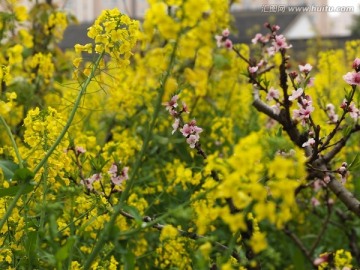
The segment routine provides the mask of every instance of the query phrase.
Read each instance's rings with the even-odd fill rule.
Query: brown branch
[[[354,197],[354,195],[343,186],[339,181],[335,179],[333,173],[329,173],[330,181],[327,185],[332,192],[343,202],[348,209],[359,217],[360,217],[360,203],[358,199]],[[324,159],[320,158],[319,158],[311,165],[316,169],[324,171],[328,170],[326,161]],[[323,178],[324,174],[320,173],[319,178]]]
[[[334,144],[334,148],[331,149],[331,151],[324,155],[324,159],[326,162],[330,162],[336,155],[336,154],[340,152],[350,138],[352,134],[358,131],[360,131],[360,125],[358,124],[356,124],[349,134],[343,138],[342,138],[337,142]]]
[[[315,181],[312,181],[306,184],[301,184],[296,188],[294,194],[295,194],[295,198],[301,191],[301,190],[311,187],[312,187]]]
[[[273,109],[262,101],[259,96],[259,90],[255,87],[254,86],[253,95],[253,102],[252,104],[258,111],[263,113],[280,123],[283,127],[284,130],[286,131],[290,138],[297,146],[302,147],[302,144],[307,140],[305,136],[301,134],[300,135],[300,131],[297,128],[295,123],[290,119],[289,121],[287,117],[286,118],[286,113],[283,109],[279,115],[275,113],[274,113]],[[311,151],[311,147],[306,147],[305,149],[308,154],[310,155]]]
[[[356,231],[353,227],[349,228],[345,228],[345,230],[343,230],[347,236],[349,240],[349,246],[352,254],[355,258],[358,264],[360,264],[360,251],[358,246],[358,242],[357,238],[358,238]],[[342,223],[341,228],[343,229],[346,224],[347,220],[351,220],[351,218],[347,215],[338,209],[336,209],[335,212],[336,214],[339,218]]]
[[[286,111],[285,115],[280,113],[280,115],[275,114],[272,109],[259,98],[258,89],[254,88],[254,98],[253,105],[258,111],[263,113],[280,123],[291,139],[297,146],[302,147],[302,145],[307,139],[302,135],[300,133],[293,121],[287,122],[289,121],[286,116]],[[328,184],[328,186],[333,193],[345,204],[348,209],[360,217],[360,204],[359,200],[340,183],[338,182],[332,174],[329,175],[331,180]],[[330,155],[324,157],[319,157],[310,163],[309,164],[317,170],[324,171],[329,171],[328,162],[331,157]],[[308,157],[312,155],[312,147],[304,147],[305,153]],[[322,179],[324,175],[320,173],[319,178]],[[334,152],[338,150],[334,150]]]
[[[345,118],[345,116],[348,112],[349,107],[352,100],[354,96],[356,88],[356,84],[352,86],[352,91],[351,91],[349,100],[347,100],[347,104],[346,107],[345,107],[341,117],[340,118],[337,122],[335,127],[334,128],[327,137],[321,148],[319,149],[319,153],[320,152],[325,149],[325,148],[330,142],[335,135],[339,129],[341,123]]]
[[[207,158],[207,156],[203,149],[202,150],[201,145],[198,141],[195,145],[195,149],[196,149],[198,154],[202,156],[205,161]]]
[[[316,239],[311,247],[309,251],[309,254],[313,255],[314,252],[316,248],[320,242],[323,236],[324,235],[330,221],[331,213],[332,215],[332,205],[329,204],[328,201],[329,193],[327,189],[326,202],[327,210],[327,214],[324,222],[323,223],[322,227]]]
[[[245,62],[250,65],[250,61],[239,52],[239,50],[234,47],[233,46],[233,50],[238,56],[239,57]]]
[[[309,262],[313,265],[313,261],[311,255],[302,242],[295,234],[286,227],[283,230],[285,234],[289,236],[289,237],[298,247]]]
[[[331,180],[328,184],[328,186],[333,193],[345,204],[348,209],[354,213],[359,217],[360,217],[360,202],[355,198],[353,194],[346,189],[343,185],[332,176],[330,175]]]
[[[279,67],[279,71],[280,75],[279,77],[280,83],[280,87],[282,88],[284,97],[284,101],[285,117],[287,123],[291,123],[290,110],[291,105],[291,101],[289,100],[287,79],[288,79],[288,76],[286,70],[287,66],[287,62],[289,58],[286,55],[286,49],[283,49],[279,52],[281,52],[282,61]]]
[[[257,72],[258,75],[260,75],[268,72],[276,66],[272,65],[269,65],[271,66],[266,67],[263,69]]]
[[[360,251],[358,245],[358,237],[354,228],[352,228],[351,227],[350,232],[346,232],[347,235],[349,240],[349,246],[352,254],[355,258],[359,266],[360,264]]]
[[[280,117],[280,115],[276,114],[273,109],[262,101],[259,96],[259,90],[255,87],[254,86],[253,95],[253,99],[254,99],[252,104],[258,111],[263,113],[266,115],[282,124],[282,120]]]

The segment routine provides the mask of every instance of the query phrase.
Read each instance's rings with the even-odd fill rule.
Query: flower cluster
[[[196,144],[199,140],[200,138],[199,134],[204,130],[196,125],[196,121],[194,119],[189,122],[189,123],[184,125],[182,129],[180,129],[180,131],[185,138],[186,136],[186,141],[190,146],[191,148],[195,148]]]
[[[283,34],[278,35],[277,32],[281,28],[277,25],[270,25],[270,23],[265,23],[264,26],[270,30],[271,34],[265,35],[265,36],[258,32],[252,40],[252,43],[255,44],[259,43],[263,45],[263,46],[271,40],[271,46],[267,48],[266,49],[266,53],[267,52],[269,56],[273,56],[276,52],[280,52],[290,48],[293,46],[288,44],[287,45],[286,39]]]
[[[33,69],[31,70],[36,70],[36,73],[31,74],[33,80],[36,77],[41,77],[43,78],[45,83],[49,83],[53,76],[55,69],[55,67],[52,61],[52,56],[49,52],[49,54],[44,54],[40,52],[31,57],[29,61],[29,66]]]
[[[104,52],[110,55],[113,59],[117,61],[120,66],[129,65],[129,59],[132,54],[131,50],[135,46],[139,32],[139,22],[135,20],[131,20],[127,15],[123,14],[117,9],[111,10],[104,10],[92,26],[88,30],[88,36],[95,41],[95,47],[94,49],[96,53],[100,53]],[[75,45],[76,52],[85,51],[91,54],[93,44],[89,43],[84,45]]]
[[[298,105],[299,109],[297,109],[293,110],[293,116],[296,120],[300,121],[303,126],[305,126],[309,119],[311,114],[314,110],[314,108],[312,105],[312,100],[310,96],[308,95],[303,95],[303,91],[300,87],[298,90],[292,92],[294,93],[289,97],[289,100],[298,100]]]
[[[0,100],[0,116],[5,116],[10,112],[14,105],[15,101],[17,97],[16,93],[15,92],[11,92],[7,93],[6,92],[7,102]]]
[[[94,50],[99,53],[104,50],[109,53],[124,55],[126,59],[131,55],[130,51],[135,44],[138,33],[139,24],[138,21],[132,20],[126,15],[122,14],[118,9],[108,10],[103,11],[99,18],[95,21],[94,25],[89,28],[88,33],[89,37],[95,40],[96,45]]]
[[[317,76],[318,88],[308,90],[313,66],[303,63],[292,73],[286,50],[290,47],[276,25],[267,25],[268,35],[257,34],[252,42],[261,46],[262,58],[257,60],[245,43],[233,47],[227,24],[228,0],[149,0],[152,10],[146,15],[138,51],[128,49],[133,45],[128,38],[132,21],[115,10],[105,11],[89,30],[94,44],[76,45],[76,53],[93,53],[106,54],[98,69],[89,76],[90,85],[76,83],[86,92],[72,122],[66,120],[76,93],[67,87],[71,81],[65,79],[53,89],[52,84],[59,80],[56,72],[63,59],[39,46],[40,35],[33,28],[34,39],[22,33],[17,45],[3,47],[5,58],[0,61],[5,69],[0,69],[0,78],[7,74],[12,75],[14,84],[3,85],[0,110],[5,119],[18,108],[30,111],[26,120],[9,123],[24,164],[29,169],[42,166],[35,176],[36,188],[14,204],[10,196],[0,198],[2,216],[14,205],[13,211],[4,221],[0,241],[4,251],[0,256],[0,269],[17,266],[27,268],[27,261],[19,250],[26,250],[27,240],[39,233],[56,237],[40,237],[34,253],[47,255],[28,262],[49,270],[64,264],[73,269],[117,269],[128,261],[118,250],[109,255],[119,240],[126,243],[126,252],[145,268],[210,268],[214,261],[220,269],[242,268],[284,269],[293,265],[287,253],[292,243],[285,245],[275,237],[278,231],[290,231],[301,240],[308,234],[319,235],[319,243],[303,242],[309,253],[308,260],[316,258],[323,249],[321,243],[328,242],[327,250],[333,250],[323,263],[336,268],[342,259],[350,263],[345,253],[337,253],[336,266],[331,261],[340,245],[325,238],[331,233],[331,226],[310,226],[326,215],[325,208],[335,196],[327,192],[337,181],[334,176],[345,182],[350,167],[344,163],[332,168],[337,159],[351,159],[352,153],[342,153],[323,169],[310,160],[331,155],[333,146],[345,144],[354,152],[359,150],[355,140],[343,141],[341,132],[348,130],[349,123],[335,113],[339,109],[330,104],[310,115],[315,101],[334,102],[342,94],[342,89]],[[52,104],[55,108],[30,110],[35,106],[22,103],[24,99],[35,97],[21,93],[35,81],[41,84],[48,79],[47,88],[55,91],[36,91],[45,96],[35,102],[45,108]],[[284,127],[275,133],[264,129],[264,117],[254,117],[250,102],[262,98],[257,104],[274,122]],[[10,140],[1,136],[4,147],[0,148],[0,167],[17,162]],[[177,91],[180,83],[181,95],[170,96],[163,105],[171,117],[169,122],[159,120],[158,103],[154,108],[151,101]],[[332,67],[327,72],[315,58],[311,63],[317,63],[319,73],[334,78],[333,74],[343,74],[340,57],[334,57],[336,61],[326,61]],[[349,94],[342,111],[358,118],[357,96]],[[1,192],[16,191],[16,183],[0,171]],[[61,143],[47,160],[43,158],[67,125],[71,124]],[[204,128],[209,135],[206,154],[201,150],[200,138]],[[185,116],[189,109],[183,100],[196,106],[196,120]],[[52,37],[59,17],[54,15],[47,20]],[[118,63],[125,62],[132,51],[135,55],[131,66],[123,70]],[[236,260],[239,253],[239,265],[219,265],[231,255]],[[194,148],[205,160],[194,159],[183,150]],[[222,29],[216,40],[221,49],[213,52],[215,29]],[[184,211],[168,219],[163,217],[175,210],[179,204]],[[333,125],[316,125],[326,114]],[[119,195],[127,184],[127,190],[121,194],[121,213],[112,208],[119,204]],[[78,57],[73,63],[88,70],[91,64],[83,64]],[[141,168],[135,172],[128,169],[127,164],[140,164]],[[19,96],[16,107],[6,101],[15,99],[14,88]],[[360,59],[352,64],[356,74],[360,72]],[[128,186],[129,173],[140,181]],[[157,134],[149,144],[140,144],[152,134]],[[177,151],[159,151],[166,144]],[[93,246],[105,239],[107,243],[98,249]],[[143,129],[151,119],[155,124],[148,130]],[[319,215],[306,215],[319,206]],[[310,188],[314,181],[314,191],[302,193],[302,189]],[[251,80],[239,80],[239,73],[243,74]],[[175,134],[178,139],[168,140],[171,131]],[[27,53],[32,44],[38,52]],[[312,181],[313,174],[324,179]],[[302,152],[313,153],[309,160]],[[307,148],[293,150],[298,144]],[[353,188],[350,177],[347,187]],[[176,147],[180,141],[184,149]],[[70,257],[66,250],[72,247]],[[67,147],[72,153],[62,151]],[[237,240],[229,243],[223,239]],[[295,120],[291,120],[293,108]],[[347,208],[336,205],[339,210]],[[275,79],[280,74],[280,83]],[[357,126],[350,126],[354,132]]]
[[[108,172],[112,185],[118,186],[120,185],[129,178],[128,173],[129,168],[125,167],[121,170],[118,169],[118,165],[114,162],[109,169]],[[94,190],[93,184],[98,181],[102,181],[103,177],[101,173],[96,173],[91,176],[87,178],[80,181],[80,184],[86,186],[87,190],[92,191]],[[80,154],[84,152],[79,152],[78,152]],[[83,149],[79,149],[79,150],[80,151]]]
[[[158,269],[172,269],[170,268],[184,269],[186,270],[191,269],[191,260],[187,253],[186,248],[192,243],[189,240],[179,235],[179,234],[176,228],[170,225],[166,225],[161,231],[159,239],[161,243],[160,247],[156,248],[156,253],[160,256],[155,260],[155,264]]]
[[[292,47],[292,45],[288,45],[284,36],[285,35],[275,35],[272,44],[273,47],[271,47],[270,46],[269,51],[273,51],[276,52],[280,51],[284,49],[288,49]]]
[[[68,24],[67,19],[66,13],[58,11],[53,13],[49,16],[47,24],[44,27],[44,32],[48,35],[52,34],[55,38],[57,40],[61,40],[63,36],[63,34]]]
[[[330,103],[326,105],[326,111],[327,115],[329,118],[329,123],[335,123],[337,122],[339,117],[338,116],[335,111],[335,106],[332,104]]]
[[[95,188],[93,188],[93,183],[97,181],[99,181],[103,178],[102,177],[101,173],[96,173],[94,174],[90,177],[80,181],[80,184],[84,185],[89,191],[91,191]]]
[[[290,78],[293,84],[293,85],[297,86],[308,87],[313,86],[314,82],[314,77],[308,77],[309,74],[313,67],[308,62],[307,64],[297,66],[299,67],[300,75],[298,72],[294,71],[290,72],[289,75]]]
[[[269,101],[273,100],[274,98],[275,100],[279,98],[280,95],[278,90],[273,88],[272,86],[268,91],[266,96],[266,100]]]
[[[258,42],[262,44],[264,44],[268,42],[269,40],[269,35],[265,36],[264,37],[261,33],[257,33],[253,39],[252,38],[252,43],[255,44],[259,43]]]
[[[228,49],[232,49],[233,45],[231,40],[229,39],[230,31],[228,29],[224,29],[226,30],[223,30],[222,35],[215,35],[215,38],[217,42],[217,46],[220,47],[224,47]]]
[[[343,78],[348,84],[353,85],[359,85],[360,87],[360,58],[356,58],[353,62],[352,68],[353,67],[355,71],[356,72],[348,72],[345,76],[344,74]]]
[[[315,141],[316,142],[314,138],[310,137],[312,138],[309,138],[306,142],[302,144],[302,148],[303,147],[311,146],[311,147],[315,145]]]
[[[120,171],[117,164],[115,163],[113,163],[110,168],[108,172],[110,174],[112,183],[115,185],[119,185],[123,182],[129,178],[128,173],[129,168],[127,167],[125,167]]]
[[[24,140],[30,147],[34,149],[38,149],[42,148],[45,150],[49,148],[52,143],[56,140],[63,127],[65,122],[63,117],[56,109],[49,107],[46,109],[41,111],[37,106],[35,109],[29,110],[27,117],[24,120],[24,125],[26,128],[24,135]]]
[[[166,108],[166,109],[175,119],[173,124],[172,125],[173,129],[172,134],[174,134],[180,127],[180,131],[185,138],[186,138],[186,142],[190,145],[191,148],[195,148],[198,142],[199,142],[200,136],[199,134],[204,130],[196,125],[196,120],[194,119],[189,122],[190,123],[184,124],[183,125],[183,121],[180,115],[184,112],[189,113],[189,111],[187,106],[183,101],[182,104],[182,109],[179,111],[177,110],[178,106],[177,99],[178,101],[178,95],[174,95],[171,99],[170,101],[163,103],[163,104]]]
[[[304,72],[306,76],[312,69],[312,65],[311,65],[308,63],[304,65],[299,65],[299,68],[300,72]]]
[[[351,102],[349,105],[349,101],[346,99],[344,99],[340,106],[341,108],[349,113],[350,117],[354,119],[355,121],[359,118],[360,114],[360,113],[359,109],[355,106],[354,102]]]
[[[317,266],[319,270],[330,269],[337,269],[348,270],[352,269],[352,263],[351,265],[352,258],[351,253],[342,249],[340,249],[330,253],[327,252],[319,255],[313,262],[314,266]]]

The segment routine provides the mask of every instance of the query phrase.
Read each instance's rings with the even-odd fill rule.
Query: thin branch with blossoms
[[[103,194],[102,194],[110,205],[113,205],[111,201],[111,196],[115,191],[114,187],[120,185],[124,181],[128,179],[128,167],[124,167],[119,174],[118,165],[114,162],[109,169],[108,172],[111,178],[111,192],[107,195],[101,181],[102,178],[100,174],[95,174],[91,177],[85,179],[82,169],[83,167],[79,159],[80,155],[85,153],[86,151],[84,148],[76,146],[77,147],[70,147],[66,150],[70,150],[74,152],[77,166],[79,170],[79,175],[81,179],[80,184],[84,185],[88,193],[92,192],[96,194],[100,194],[93,188],[92,184],[96,181],[99,181],[102,188]],[[208,237],[198,234],[194,233],[190,233],[186,231],[176,228],[181,235],[189,238],[195,240],[202,238],[206,238]],[[121,209],[119,213],[124,217],[130,220],[135,220],[135,217],[129,213]],[[214,244],[223,250],[229,251],[231,249],[217,241],[213,241]],[[241,259],[239,254],[235,250],[231,250],[231,256],[239,262]],[[157,223],[151,226],[160,231],[167,225]],[[146,223],[152,222],[153,221],[152,217],[147,216],[142,217],[142,221]],[[199,146],[200,151],[202,151],[201,147]],[[120,190],[116,190],[117,192],[121,192]]]
[[[268,39],[258,33],[253,40],[254,45],[259,41],[264,49],[267,42],[271,41],[271,46],[266,50],[269,56],[280,53],[281,57],[281,62],[279,68],[279,72],[280,86],[283,91],[283,97],[282,108],[275,111],[260,99],[258,92],[260,90],[268,92],[267,88],[258,83],[258,67],[253,65],[251,61],[246,59],[238,50],[234,50],[237,56],[246,62],[249,66],[249,82],[254,85],[254,97],[253,106],[260,112],[262,112],[282,125],[292,141],[298,146],[303,148],[308,159],[307,164],[311,165],[309,175],[316,176],[321,179],[327,179],[327,185],[332,191],[347,207],[347,208],[360,217],[360,201],[353,196],[343,185],[347,171],[346,167],[342,167],[345,173],[340,173],[342,183],[335,179],[334,173],[339,173],[339,169],[334,172],[329,173],[323,171],[331,171],[329,162],[342,148],[349,138],[346,138],[336,144],[326,159],[319,154],[328,146],[340,127],[341,122],[345,119],[346,114],[349,113],[352,118],[356,119],[360,116],[360,111],[356,108],[352,102],[356,86],[360,84],[360,59],[356,58],[353,64],[355,72],[346,74],[343,79],[353,87],[350,95],[342,106],[344,110],[342,115],[336,123],[335,127],[326,138],[325,142],[321,142],[320,133],[320,126],[312,119],[311,114],[314,110],[310,96],[305,94],[303,87],[313,83],[313,79],[309,75],[312,68],[311,64],[300,65],[299,70],[304,75],[300,78],[298,74],[293,72],[287,73],[287,63],[289,58],[286,54],[287,49],[292,47],[286,43],[284,35],[277,35],[277,32],[281,27],[267,23],[264,26],[271,31]],[[293,111],[294,115],[292,120],[290,113],[290,108],[294,100],[298,100],[299,109]],[[302,134],[299,130],[297,126],[299,120],[303,126],[308,126],[309,130],[308,134]],[[294,89],[291,95],[289,95],[287,82],[289,76]],[[337,118],[330,105],[328,114],[330,119],[336,120]]]
[[[175,229],[183,236],[189,238],[193,240],[202,239],[208,239],[208,237],[196,233],[190,232],[188,232],[178,228]],[[216,241],[212,241],[214,244],[223,250],[227,251],[231,251],[231,256],[239,262],[241,261],[240,255],[234,250],[229,250],[231,249],[227,246]],[[120,213],[121,215],[130,220],[134,220],[136,219],[134,216],[127,212],[121,209]],[[154,223],[151,227],[161,231],[166,225],[158,223]],[[148,223],[152,222],[153,220],[150,216],[145,216],[141,218],[143,222]]]
[[[342,107],[343,107],[343,112],[340,118],[337,122],[336,125],[332,131],[330,132],[322,146],[319,150],[320,152],[327,147],[331,140],[335,135],[339,129],[341,123],[345,118],[346,115],[349,111],[350,105],[354,96],[356,88],[356,86],[354,85],[352,85],[352,89],[349,98]]]
[[[353,129],[349,132],[349,134],[339,140],[332,145],[333,148],[327,153],[323,157],[326,162],[330,162],[341,150],[346,144],[347,142],[350,138],[353,133],[360,131],[360,125],[358,124],[356,124]],[[329,148],[329,145],[328,146]]]
[[[196,149],[198,154],[202,156],[205,161],[207,156],[204,150],[203,150],[199,141],[200,137],[199,134],[204,130],[196,125],[196,121],[194,119],[189,122],[186,125],[182,117],[182,113],[189,113],[189,110],[186,104],[182,102],[181,110],[178,105],[178,95],[174,95],[168,102],[162,103],[165,108],[174,119],[174,123],[172,125],[173,129],[172,134],[174,134],[178,129],[186,139],[186,141],[190,147]],[[239,211],[234,204],[231,198],[226,198],[225,200],[232,214],[238,213]],[[252,248],[245,242],[243,242],[243,247],[247,250],[246,255],[249,261],[254,259]],[[211,171],[211,176],[215,181],[219,182],[220,180],[218,173],[214,170]],[[240,258],[234,249],[231,255],[239,261]],[[243,239],[246,239],[245,235],[248,233],[241,233]]]
[[[178,111],[178,105],[177,101],[178,99],[178,95],[174,95],[169,102],[163,103],[170,115],[174,117],[174,122],[172,125],[173,129],[172,134],[174,134],[178,129],[186,139],[186,143],[187,142],[191,148],[195,148],[204,159],[208,158],[203,150],[199,141],[200,137],[200,133],[204,130],[196,125],[196,120],[194,119],[187,123],[184,122],[182,115],[184,113],[188,113],[190,112],[185,102],[182,102],[182,109]]]
[[[76,159],[76,164],[79,170],[79,175],[81,179],[80,184],[84,185],[88,193],[93,192],[91,193],[100,194],[93,188],[92,184],[96,181],[99,181],[102,188],[103,194],[102,194],[110,205],[113,205],[111,201],[111,196],[115,191],[114,187],[120,185],[124,181],[128,180],[128,167],[125,167],[119,172],[117,163],[112,164],[108,171],[109,175],[111,178],[111,192],[107,195],[103,186],[101,182],[101,174],[95,174],[91,177],[85,179],[82,169],[83,167],[79,159],[80,155],[85,153],[86,151],[84,148],[76,146],[78,147],[70,147],[67,149],[74,152]],[[205,236],[194,233],[190,233],[180,229],[176,228],[181,235],[189,238],[195,240],[202,238],[208,238]],[[124,217],[130,220],[135,220],[135,217],[129,213],[121,209],[119,213]],[[230,248],[224,245],[219,242],[215,241],[213,243],[220,248],[224,250],[230,250]],[[234,250],[231,251],[231,256],[239,262],[240,262],[240,255]],[[151,226],[160,231],[167,225],[157,223]],[[148,223],[154,220],[150,217],[145,215],[142,219],[143,222]],[[120,190],[116,190],[116,192],[121,192]]]
[[[113,162],[108,171],[108,176],[111,189],[107,195],[104,184],[102,181],[104,178],[101,173],[94,173],[89,177],[86,178],[83,171],[83,165],[79,157],[87,151],[83,147],[75,146],[70,146],[66,151],[70,151],[74,152],[75,158],[75,163],[78,170],[78,174],[80,178],[79,184],[75,179],[75,183],[84,186],[86,190],[86,194],[94,193],[105,197],[110,204],[113,205],[111,201],[111,194],[122,192],[119,188],[122,184],[124,182],[129,179],[128,172],[129,168],[125,166],[120,169],[119,170],[120,164]],[[95,182],[99,182],[101,188],[101,192],[94,189],[93,185]]]

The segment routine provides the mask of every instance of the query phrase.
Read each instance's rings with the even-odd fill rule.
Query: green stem
[[[36,174],[42,167],[51,155],[62,140],[66,133],[70,127],[74,118],[82,97],[85,93],[87,88],[94,76],[94,74],[104,54],[105,53],[101,53],[97,59],[93,66],[90,74],[87,78],[85,82],[82,84],[81,89],[75,101],[74,106],[70,114],[66,124],[58,137],[54,143],[50,148],[44,157],[35,168],[34,170],[34,174]]]
[[[80,103],[82,97],[85,93],[87,88],[90,83],[99,64],[104,54],[105,53],[101,53],[92,68],[91,72],[84,83],[82,84],[81,89],[77,97],[72,110],[67,121],[67,122],[62,131],[54,143],[47,152],[45,156],[35,168],[33,172],[34,176],[43,166],[54,151],[61,141],[70,127]],[[16,205],[17,202],[20,198],[27,185],[23,184],[20,187],[0,223],[0,231]]]
[[[5,127],[7,133],[10,138],[10,139],[19,163],[19,167],[22,168],[23,168],[23,159],[22,159],[14,137],[9,126],[7,124],[5,120],[1,115],[0,118],[0,119],[2,123]]]
[[[170,75],[175,58],[175,54],[177,49],[178,40],[176,40],[171,56],[168,69],[166,73],[162,83],[160,86],[157,100],[155,105],[155,109],[153,115],[151,123],[145,136],[143,144],[139,155],[132,169],[132,173],[124,191],[122,193],[120,199],[118,203],[120,205],[126,200],[134,184],[135,180],[134,178],[140,166],[142,159],[145,154],[149,142],[152,135],[152,132],[155,126],[157,118],[161,108],[162,99],[165,91],[165,85]]]
[[[0,231],[12,212],[16,205],[17,201],[18,201],[25,190],[25,189],[27,186],[27,184],[23,183],[20,187],[15,196],[11,202],[5,214],[1,220],[0,225]]]
[[[43,185],[42,198],[42,205],[40,214],[39,229],[44,228],[45,225],[46,209],[45,209],[47,204],[46,200],[47,190],[48,192],[47,182],[46,180],[48,176],[48,167],[45,163],[45,167],[44,172],[42,176]],[[39,242],[40,244],[40,241]]]
[[[174,63],[179,38],[179,36],[175,42],[173,50],[170,59],[169,65],[165,75],[160,86],[153,116],[147,132],[145,136],[143,144],[140,152],[132,168],[132,172],[130,176],[125,189],[122,193],[118,203],[114,208],[114,211],[111,216],[109,222],[105,226],[103,230],[100,234],[99,238],[92,252],[88,257],[87,261],[85,262],[84,269],[90,269],[92,263],[95,259],[98,254],[101,250],[108,239],[110,231],[113,227],[116,220],[122,209],[124,201],[126,200],[133,186],[135,181],[135,177],[140,167],[142,159],[146,152],[148,144],[150,140],[152,134],[152,130],[154,129],[159,112],[160,112],[162,99],[165,91],[165,85],[171,73],[172,67]]]

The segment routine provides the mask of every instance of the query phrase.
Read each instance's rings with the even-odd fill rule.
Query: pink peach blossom
[[[270,101],[274,99],[278,99],[279,97],[279,92],[278,90],[273,88],[274,87],[271,87],[268,92],[266,98],[266,100]]]
[[[298,90],[293,90],[291,96],[288,97],[289,101],[292,101],[298,99],[303,93],[303,89],[301,88],[296,89]]]
[[[360,85],[360,72],[348,72],[347,74],[343,76],[343,78],[348,84],[353,85]]]
[[[299,65],[299,68],[300,72],[303,72],[307,74],[308,73],[312,70],[312,66],[311,65],[307,63],[308,64],[303,65]]]

